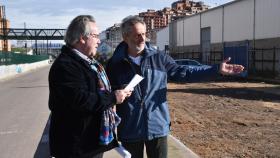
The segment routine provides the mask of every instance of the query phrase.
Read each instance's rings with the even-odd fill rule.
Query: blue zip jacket
[[[140,67],[140,75],[144,77],[144,78],[135,88],[131,96],[122,103],[122,105],[117,105],[117,112],[122,120],[118,128],[118,137],[120,141],[128,142],[143,141],[168,135],[170,127],[170,118],[167,100],[167,79],[175,81],[186,82],[195,82],[214,78],[218,75],[219,65],[209,66],[205,66],[189,68],[187,67],[177,65],[173,59],[165,53],[159,51],[150,46],[150,44],[146,43],[145,48],[141,56],[142,56]],[[124,88],[130,81],[136,73],[135,67],[127,54],[127,44],[123,42],[118,45],[118,46],[109,61],[106,67],[108,77],[114,89]]]

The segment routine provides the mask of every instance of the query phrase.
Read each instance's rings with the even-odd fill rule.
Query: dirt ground
[[[215,83],[188,83],[184,84],[168,83],[168,98],[172,123],[171,128],[171,134],[176,137],[188,147],[201,157],[204,158],[246,157],[251,158],[271,158],[280,157],[280,85],[275,85],[260,83],[217,82]]]

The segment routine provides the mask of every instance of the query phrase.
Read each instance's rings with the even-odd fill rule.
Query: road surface
[[[47,141],[47,137],[43,133],[49,116],[48,103],[48,84],[47,79],[49,68],[49,66],[35,71],[19,75],[14,78],[8,80],[4,80],[0,81],[0,128],[0,158],[28,158],[35,157],[39,158],[49,157],[44,152],[47,146],[44,146],[43,143],[39,144],[39,143],[42,138],[42,142]]]

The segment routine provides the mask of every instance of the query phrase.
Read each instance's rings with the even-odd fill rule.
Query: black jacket
[[[75,53],[67,46],[63,46],[62,51],[51,67],[49,74],[49,107],[51,111],[51,119],[49,135],[50,147],[51,155],[60,158],[87,158],[116,147],[118,144],[116,140],[108,145],[99,145],[99,140],[101,116],[101,112],[114,105],[116,101],[114,93],[110,93],[101,97],[98,95],[97,74],[91,69],[89,64]]]

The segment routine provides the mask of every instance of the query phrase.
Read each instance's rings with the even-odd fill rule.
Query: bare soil
[[[168,98],[172,123],[171,128],[171,134],[176,137],[188,147],[202,158],[232,157],[265,158],[269,158],[280,157],[280,85],[274,85],[262,83],[219,82],[214,83],[187,83],[183,84],[171,83],[168,84]]]

